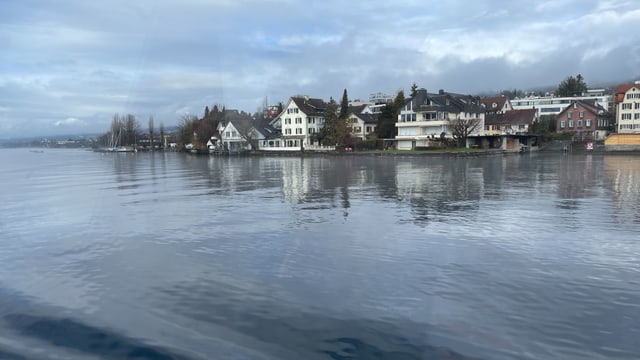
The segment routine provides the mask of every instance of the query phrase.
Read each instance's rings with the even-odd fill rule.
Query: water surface
[[[538,154],[466,159],[423,157],[200,157],[174,153],[102,154],[78,150],[52,150],[2,149],[0,157],[0,358],[28,359],[85,358],[213,359],[638,359],[640,351],[640,157],[601,154],[577,155]]]

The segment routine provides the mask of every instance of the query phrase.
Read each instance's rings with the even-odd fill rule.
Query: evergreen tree
[[[336,136],[336,132],[338,125],[339,116],[338,115],[338,106],[334,99],[331,97],[324,111],[323,118],[324,116],[324,126],[321,131],[321,136],[323,144],[329,146],[338,145],[339,140]]]
[[[379,138],[394,138],[396,134],[396,129],[395,124],[396,124],[398,115],[403,107],[404,107],[405,99],[403,90],[399,90],[395,98],[393,103],[385,106],[382,110],[382,112],[379,116],[378,121],[377,134]]]
[[[348,116],[348,112],[349,102],[348,98],[347,91],[348,90],[344,89],[342,99],[340,105],[340,109],[339,118],[342,120],[346,120]]]
[[[580,73],[576,77],[570,76],[564,79],[558,86],[557,92],[557,96],[566,97],[574,96],[578,96],[587,91],[587,85],[584,81],[584,79]]]
[[[417,94],[418,86],[415,82],[414,82],[411,87],[411,89],[410,96],[413,97]]]
[[[208,106],[205,107],[204,115],[204,119],[208,119],[210,114],[210,111]]]

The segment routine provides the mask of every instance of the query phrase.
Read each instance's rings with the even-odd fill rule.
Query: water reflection
[[[604,161],[604,171],[606,175],[607,185],[611,190],[615,220],[621,223],[640,223],[640,158],[636,156],[619,156],[605,156]]]

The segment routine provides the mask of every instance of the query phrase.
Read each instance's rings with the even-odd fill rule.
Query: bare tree
[[[154,121],[153,116],[150,116],[148,122],[148,129],[149,141],[150,149],[152,152],[154,148],[153,144],[154,128]]]
[[[459,115],[456,119],[449,122],[449,126],[454,140],[460,148],[466,146],[466,141],[469,135],[474,132],[481,122],[479,118],[470,118],[462,119]]]
[[[258,134],[250,118],[245,118],[238,122],[233,122],[239,134],[244,140],[247,143],[251,146],[251,150],[255,151],[259,149],[259,143]]]
[[[160,138],[161,148],[164,149],[165,143],[165,137],[164,139],[165,133],[164,124],[162,121],[159,126],[159,134]]]

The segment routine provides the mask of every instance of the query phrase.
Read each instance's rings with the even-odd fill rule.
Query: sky
[[[0,0],[0,138],[107,132],[113,114],[134,114],[144,128],[152,115],[156,125],[175,126],[186,113],[202,116],[205,107],[216,104],[248,112],[257,112],[267,97],[269,104],[285,103],[291,95],[303,94],[324,99],[340,99],[345,88],[351,99],[367,100],[370,93],[383,92],[394,96],[401,88],[407,94],[413,82],[429,91],[444,90],[472,94],[554,86],[569,75],[582,74],[588,85],[609,84],[640,78],[640,2],[636,0],[469,1],[415,0],[402,1],[195,0],[167,1],[145,0],[86,1],[82,0]]]

